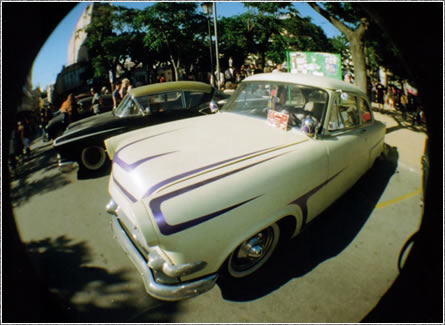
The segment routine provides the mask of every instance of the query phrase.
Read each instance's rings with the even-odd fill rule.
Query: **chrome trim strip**
[[[113,181],[125,196],[127,196],[128,199],[130,199],[132,203],[138,202],[137,201],[137,199],[122,186],[116,179],[113,174],[111,176]]]
[[[176,301],[191,298],[201,294],[213,288],[216,282],[218,275],[214,274],[205,277],[194,281],[180,283],[172,285],[161,284],[156,282],[151,270],[146,263],[144,259],[131,242],[119,223],[117,217],[112,217],[112,225],[113,231],[119,243],[135,266],[141,275],[147,292],[152,296],[158,299],[168,301]]]
[[[54,141],[54,145],[55,147],[59,146],[72,142],[77,141],[82,139],[96,136],[102,134],[104,134],[125,128],[126,127],[116,127],[118,128],[109,129],[87,134],[79,137],[76,137],[72,139],[65,140],[65,141],[62,139],[61,138],[66,135],[69,135],[70,133],[65,134],[58,138]]]

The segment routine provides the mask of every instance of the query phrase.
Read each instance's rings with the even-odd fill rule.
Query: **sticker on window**
[[[287,130],[288,123],[289,119],[289,115],[284,113],[278,112],[273,110],[269,110],[268,112],[268,116],[267,121],[273,126],[285,131]]]

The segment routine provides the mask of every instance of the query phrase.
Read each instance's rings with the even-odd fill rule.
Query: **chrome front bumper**
[[[61,158],[60,154],[57,154],[57,163],[59,168],[63,173],[67,173],[76,170],[78,167],[78,163],[73,161],[62,161]]]
[[[113,231],[119,243],[136,267],[142,278],[147,292],[152,296],[160,300],[175,301],[186,299],[199,295],[213,288],[217,279],[217,274],[213,274],[197,280],[188,282],[183,282],[172,284],[163,284],[156,282],[151,268],[149,267],[150,261],[147,263],[144,258],[129,238],[119,221],[117,216],[113,215],[112,220],[112,225]]]

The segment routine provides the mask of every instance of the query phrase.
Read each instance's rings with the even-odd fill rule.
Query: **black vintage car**
[[[47,140],[55,139],[63,134],[67,126],[64,122],[64,115],[60,111],[54,112],[54,117],[50,120],[46,126],[46,130]],[[88,96],[77,100],[79,117],[81,119],[88,117],[94,114],[91,108],[92,96]],[[113,106],[112,95],[108,94],[102,96],[102,101],[101,112],[107,112],[112,110]]]
[[[107,166],[108,160],[104,146],[104,140],[112,136],[140,128],[175,120],[182,119],[215,112],[218,108],[218,103],[222,103],[228,96],[207,84],[193,81],[177,81],[144,86],[132,89],[122,101],[118,107],[113,111],[89,117],[70,124],[64,133],[54,141],[54,146],[58,154],[58,164],[62,171],[71,171],[77,162],[81,168],[90,171],[97,171]]]

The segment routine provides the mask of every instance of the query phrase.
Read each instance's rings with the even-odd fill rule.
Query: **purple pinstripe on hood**
[[[131,164],[129,164],[122,160],[119,156],[120,152],[129,147],[139,142],[141,142],[158,136],[177,131],[178,130],[171,130],[173,131],[169,131],[154,135],[137,140],[126,145],[119,149],[115,154],[113,158],[113,163],[118,165],[126,171],[129,172],[133,170],[143,163],[150,160],[169,154],[174,153],[174,151],[160,154],[143,158]]]
[[[270,160],[286,154],[286,152],[254,163],[222,174],[182,188],[158,197],[150,201],[149,206],[153,213],[155,221],[159,228],[161,233],[165,235],[170,235],[182,231],[219,216],[225,213],[249,202],[261,196],[259,195],[236,204],[197,218],[175,225],[169,225],[166,220],[161,210],[161,204],[166,201],[175,197],[203,186],[221,179]]]
[[[148,191],[144,194],[142,198],[146,198],[147,197],[158,189],[168,184],[180,179],[202,172],[209,169],[223,165],[227,163],[253,155],[259,153],[267,151],[278,147],[272,147],[252,152],[235,157],[222,161],[210,164],[181,174],[174,176],[154,185],[148,189]]]

